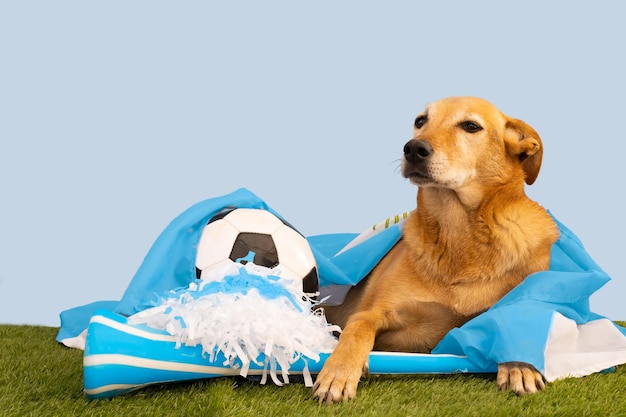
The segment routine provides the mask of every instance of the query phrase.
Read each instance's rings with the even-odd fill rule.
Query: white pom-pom
[[[240,374],[245,377],[252,362],[265,368],[261,383],[265,383],[268,374],[277,386],[289,382],[288,376],[289,366],[304,356],[318,362],[320,353],[330,353],[338,343],[332,332],[340,331],[340,327],[328,324],[323,314],[313,309],[314,303],[290,281],[278,276],[276,271],[249,263],[229,265],[226,269],[216,270],[198,282],[190,284],[187,288],[173,292],[159,306],[145,310],[129,317],[129,324],[146,324],[152,327],[165,330],[176,338],[179,347],[181,343],[190,346],[201,345],[209,360],[213,361],[216,353],[221,352],[227,359],[227,365],[236,366],[237,360],[241,363]],[[312,386],[312,377],[305,366],[304,379],[307,386]],[[280,367],[282,380],[277,376]]]

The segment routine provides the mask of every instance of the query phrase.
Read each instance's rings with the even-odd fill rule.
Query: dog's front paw
[[[522,362],[507,362],[498,364],[497,383],[501,390],[513,390],[517,395],[531,394],[544,389],[545,385],[541,373],[532,365]]]
[[[312,390],[313,397],[318,399],[320,403],[325,403],[330,404],[353,399],[356,396],[357,386],[363,372],[367,372],[366,368],[362,368],[357,365],[346,363],[335,363],[331,355],[318,375]]]

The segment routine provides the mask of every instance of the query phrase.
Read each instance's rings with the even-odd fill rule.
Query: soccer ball
[[[308,294],[317,292],[319,287],[319,279],[314,256],[306,239],[293,227],[268,211],[259,209],[229,207],[212,217],[203,230],[198,245],[196,259],[196,275],[200,280],[209,271],[215,268],[222,268],[234,263],[245,264],[249,262],[274,270],[280,277],[302,282],[302,291]]]

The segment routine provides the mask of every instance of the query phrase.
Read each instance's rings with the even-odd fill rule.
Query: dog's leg
[[[369,354],[373,348],[378,326],[381,321],[376,313],[370,312],[360,312],[354,315],[346,326],[341,335],[337,346],[326,362],[318,376],[313,388],[313,397],[318,398],[320,403],[330,403],[353,399],[356,395],[357,386],[363,372],[367,372]]]
[[[507,362],[498,365],[497,382],[498,386],[503,390],[509,389],[520,395],[535,393],[540,390],[544,390],[545,386],[542,376],[535,367],[529,364],[521,362]]]

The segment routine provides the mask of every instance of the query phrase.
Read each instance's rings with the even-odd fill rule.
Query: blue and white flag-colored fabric
[[[85,374],[87,390],[87,376],[102,368],[103,362],[118,358],[120,363],[108,364],[116,370],[106,375],[128,375],[129,381],[101,380],[102,372],[92,378],[99,385],[91,391],[93,398],[125,392],[148,383],[233,374],[233,364],[238,375],[245,368],[249,375],[266,372],[268,368],[253,357],[259,352],[253,350],[233,361],[229,353],[237,349],[235,345],[223,346],[217,357],[212,357],[216,346],[208,342],[203,346],[203,336],[185,334],[188,321],[176,319],[177,315],[151,315],[155,308],[165,314],[164,294],[174,294],[170,298],[179,300],[194,291],[196,246],[204,226],[212,216],[227,206],[265,209],[279,216],[262,200],[245,188],[231,194],[204,201],[193,206],[172,221],[155,242],[120,301],[103,301],[61,312],[61,326],[56,340],[69,346],[85,349]],[[531,363],[550,381],[570,376],[588,375],[626,362],[626,330],[589,310],[589,296],[611,279],[591,258],[575,235],[557,221],[562,235],[552,248],[550,271],[533,274],[486,312],[446,335],[431,355],[410,355],[379,352],[370,355],[371,373],[493,372],[500,362],[519,361]],[[321,235],[308,238],[317,263],[322,293],[334,293],[363,279],[399,239],[401,231],[401,221],[374,233]],[[323,364],[330,341],[324,348],[301,346],[302,356],[292,354],[290,364],[284,361],[273,370],[291,367],[298,372],[307,367],[314,374]],[[152,350],[152,343],[166,343],[174,349],[185,341],[191,343],[179,349],[188,349],[183,354],[201,362],[182,364],[181,354],[161,348]],[[169,325],[170,333],[145,326],[151,320],[167,320],[160,323],[165,329]],[[322,322],[314,325],[326,333],[333,329]],[[212,290],[209,284],[200,291],[210,298]],[[221,361],[216,369],[210,360]],[[169,314],[178,306],[170,305]],[[85,335],[88,327],[87,345]]]

